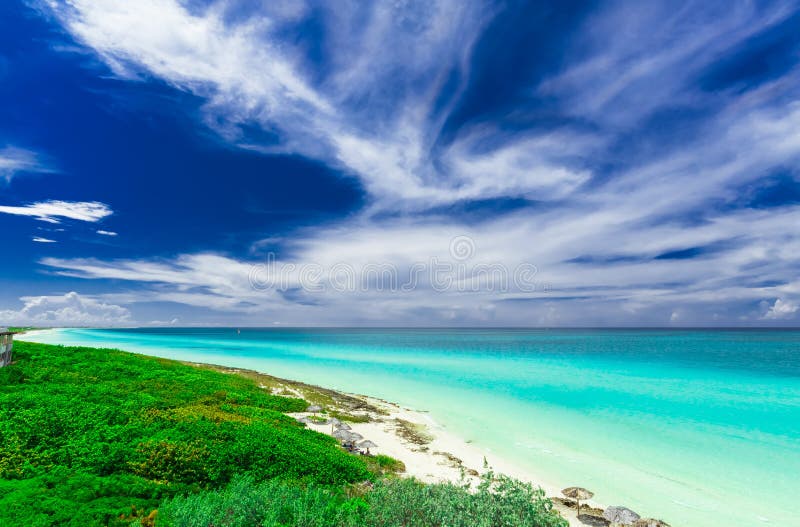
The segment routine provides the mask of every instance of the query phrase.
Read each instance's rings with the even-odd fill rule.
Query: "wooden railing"
[[[7,364],[11,363],[12,358],[13,338],[13,332],[0,332],[0,367],[6,366]]]

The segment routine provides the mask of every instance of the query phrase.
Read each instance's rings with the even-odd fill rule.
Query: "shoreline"
[[[405,477],[412,477],[427,483],[469,483],[473,486],[480,481],[479,475],[488,470],[529,483],[541,488],[570,527],[608,524],[601,516],[605,505],[592,500],[581,500],[581,516],[591,515],[590,523],[578,520],[575,507],[566,505],[560,489],[577,483],[566,484],[562,487],[538,477],[531,471],[519,469],[512,461],[480,448],[437,423],[426,411],[404,407],[396,403],[364,394],[354,394],[289,379],[281,378],[256,370],[195,361],[177,360],[188,365],[246,377],[256,381],[260,388],[268,390],[273,394],[298,397],[323,407],[325,416],[341,418],[356,432],[377,444],[370,453],[387,455],[403,463],[405,470],[398,475]],[[328,424],[317,424],[305,423],[309,429],[332,436],[332,427]],[[53,329],[32,329],[19,332],[18,336],[49,331]],[[314,415],[308,412],[286,414],[297,419]],[[129,352],[149,356],[156,356],[135,352]]]
[[[488,470],[526,482],[543,489],[547,497],[553,501],[554,508],[566,519],[571,527],[605,524],[584,522],[578,519],[575,508],[565,505],[559,486],[536,477],[535,473],[517,468],[512,461],[486,451],[447,430],[422,410],[408,408],[392,402],[366,395],[349,393],[278,377],[253,370],[191,361],[181,361],[190,366],[212,369],[224,373],[244,376],[257,381],[262,389],[270,390],[271,394],[298,397],[323,407],[322,412],[303,412],[286,414],[298,419],[315,416],[326,418],[335,417],[347,422],[353,431],[379,445],[370,449],[372,454],[384,454],[402,462],[406,469],[399,474],[429,483],[449,482],[453,483],[468,482],[474,486],[479,482],[479,476]],[[605,506],[593,500],[582,500],[581,505],[581,516],[594,516],[588,521],[597,520],[603,523],[602,512]],[[306,422],[307,428],[331,436],[333,431],[331,424]]]
[[[406,477],[413,477],[426,482],[463,482],[462,471],[466,473],[466,478],[473,483],[479,481],[478,474],[485,473],[484,460],[488,463],[489,470],[542,488],[557,510],[571,527],[598,526],[609,525],[601,516],[607,504],[592,499],[581,501],[581,519],[577,517],[574,502],[563,497],[561,488],[580,485],[581,481],[564,481],[557,485],[550,479],[538,477],[535,466],[528,465],[524,470],[510,458],[501,456],[484,447],[480,447],[436,422],[426,410],[402,406],[381,398],[334,389],[262,373],[248,366],[222,365],[223,357],[217,355],[211,363],[196,359],[178,359],[152,351],[128,351],[142,355],[166,358],[197,367],[213,369],[225,373],[241,375],[257,380],[261,387],[277,395],[298,396],[313,404],[318,404],[337,414],[325,416],[341,418],[341,414],[350,415],[344,418],[354,431],[379,445],[370,451],[374,454],[384,454],[403,462],[407,470],[399,475]],[[422,444],[409,440],[401,427],[397,426],[397,419],[410,423],[413,427],[430,435],[430,439]],[[20,340],[25,340],[24,334],[46,333],[60,330],[51,328],[36,328],[19,333]],[[331,426],[309,424],[309,429],[332,436]],[[369,422],[355,422],[347,417],[369,415]],[[92,344],[88,347],[110,347],[120,349],[125,346]],[[303,412],[289,415],[298,419],[311,414]],[[601,487],[592,485],[591,490],[596,491]]]

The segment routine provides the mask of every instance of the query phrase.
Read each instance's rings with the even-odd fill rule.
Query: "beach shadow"
[[[606,527],[610,525],[610,522],[604,518],[588,514],[581,514],[576,517],[582,524],[587,525],[594,527]]]

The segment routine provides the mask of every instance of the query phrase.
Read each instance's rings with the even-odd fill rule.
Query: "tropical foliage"
[[[54,346],[17,342],[14,351],[15,363],[0,370],[0,525],[71,525],[80,526],[125,523],[133,506],[138,510],[154,510],[165,497],[224,486],[236,474],[249,474],[258,481],[277,477],[298,482],[334,485],[373,477],[363,460],[339,449],[333,439],[309,430],[281,412],[302,411],[308,404],[301,400],[271,395],[249,379],[193,367],[176,362],[111,350]]]
[[[496,479],[488,472],[476,490],[463,485],[446,484],[426,485],[408,478],[381,480],[369,492],[343,492],[314,485],[302,487],[272,480],[258,485],[249,478],[237,478],[223,491],[202,493],[170,500],[161,508],[155,523],[156,527],[284,527],[528,527],[565,527],[567,522],[552,512],[552,505],[539,489],[534,489],[529,485],[502,476]]]
[[[403,469],[401,463],[385,456],[361,457],[344,452],[331,437],[312,432],[284,413],[304,410],[308,403],[300,399],[272,395],[251,378],[114,350],[15,343],[15,363],[0,370],[0,526],[48,527],[53,526],[229,527],[274,526],[342,527],[527,526],[552,527],[565,525],[539,490],[513,480],[487,475],[477,490],[451,484],[425,485],[411,479],[386,478],[382,475]]]

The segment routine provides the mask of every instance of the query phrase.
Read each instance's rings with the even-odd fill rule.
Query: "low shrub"
[[[522,482],[503,477],[496,478],[490,472],[475,490],[464,485],[444,484],[424,484],[412,479],[394,479],[377,482],[373,490],[361,496],[349,497],[339,491],[315,485],[301,486],[274,480],[257,485],[251,478],[236,478],[227,489],[173,498],[159,509],[155,527],[250,527],[256,525],[268,527],[290,526],[299,527],[567,527],[566,521],[553,511],[551,502],[545,498],[542,491]]]
[[[112,350],[16,342],[15,363],[0,370],[0,526],[98,525],[128,525],[138,516],[146,517],[163,499],[176,494],[225,487],[236,474],[249,474],[256,481],[278,478],[313,484],[340,485],[374,477],[362,459],[342,451],[333,438],[311,431],[281,412],[303,411],[308,405],[304,400],[276,396],[260,388],[253,380],[171,361]]]

